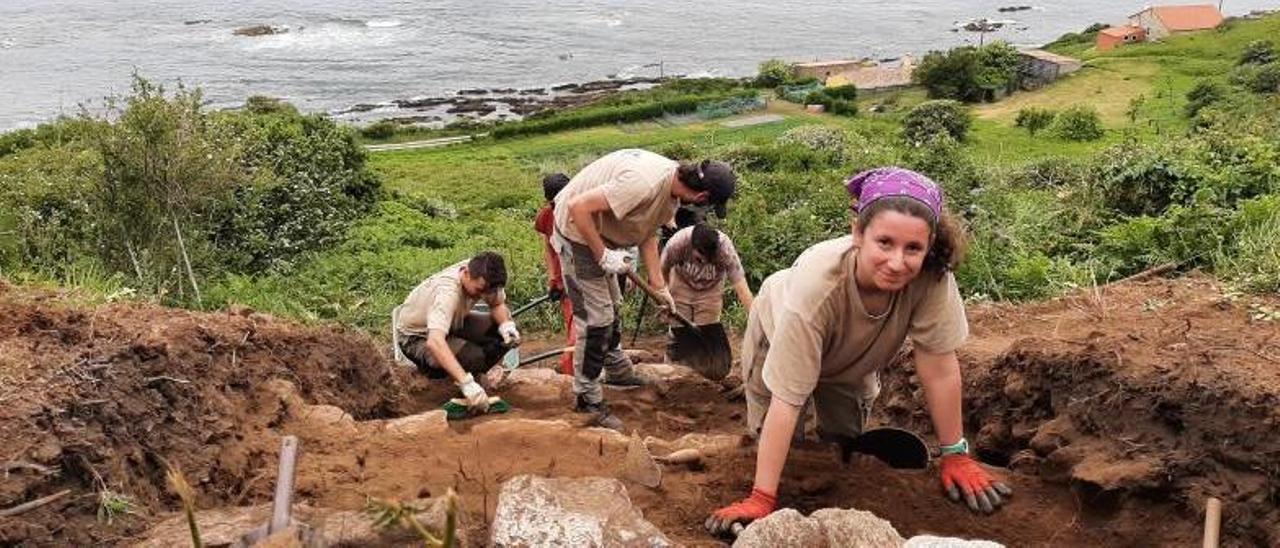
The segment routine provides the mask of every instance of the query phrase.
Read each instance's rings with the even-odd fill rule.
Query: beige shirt
[[[916,348],[928,353],[943,353],[956,350],[968,336],[968,328],[962,300],[952,273],[940,277],[926,271],[892,297],[889,309],[877,318],[868,314],[858,293],[854,275],[856,253],[851,235],[815,244],[799,256],[793,265],[770,276],[762,284],[751,313],[760,315],[761,325],[770,346],[763,366],[762,379],[772,394],[793,405],[802,406],[819,382],[861,385],[863,379],[889,362],[909,335]]]
[[[470,259],[452,265],[424,280],[407,296],[399,311],[396,328],[400,334],[427,336],[431,330],[438,330],[447,334],[462,327],[463,321],[478,299],[468,298],[462,286],[461,271],[468,263]],[[500,289],[485,297],[491,308],[505,302],[505,292]]]
[[[660,155],[640,149],[624,149],[607,154],[588,165],[576,174],[556,198],[555,223],[557,232],[570,241],[585,245],[586,241],[572,220],[567,202],[575,197],[600,187],[609,205],[609,210],[595,214],[595,226],[609,247],[616,249],[634,246],[655,235],[658,228],[672,219],[679,201],[670,195],[678,163]]]

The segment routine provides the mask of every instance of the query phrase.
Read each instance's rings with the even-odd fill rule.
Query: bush
[[[382,140],[389,139],[396,134],[398,127],[396,123],[390,120],[381,120],[368,125],[361,129],[360,132],[365,138],[377,140]]]
[[[1266,94],[1280,92],[1280,62],[1274,62],[1259,66],[1254,70],[1250,71],[1245,84],[1247,88],[1255,93]]]
[[[1066,140],[1077,141],[1092,141],[1101,138],[1104,133],[1098,112],[1092,106],[1076,105],[1063,110],[1057,115],[1053,127],[1054,134]]]
[[[758,67],[758,72],[754,82],[757,87],[767,88],[771,88],[792,83],[794,78],[792,65],[785,61],[777,59],[770,59],[760,63]]]
[[[971,123],[971,116],[966,107],[959,102],[950,100],[934,100],[924,102],[910,110],[903,120],[903,135],[908,142],[914,145],[924,143],[944,134],[957,141],[964,141]]]
[[[851,84],[844,85],[829,87],[825,89],[826,94],[834,98],[852,101],[856,99],[858,93],[855,85]]]
[[[1271,63],[1277,60],[1274,45],[1271,41],[1265,40],[1256,40],[1248,43],[1237,63],[1243,65],[1249,64],[1258,65],[1263,65]]]
[[[804,104],[811,104],[822,105],[825,111],[831,114],[845,116],[857,116],[858,110],[856,102],[833,95],[830,90],[832,88],[822,88],[809,93],[804,100]],[[853,86],[840,86],[843,88]],[[849,93],[845,91],[843,93]]]
[[[1033,107],[1028,107],[1019,110],[1015,120],[1015,126],[1025,128],[1032,137],[1039,131],[1051,125],[1056,115],[1052,110]]]
[[[1201,110],[1213,104],[1218,102],[1225,97],[1226,93],[1222,86],[1214,82],[1206,80],[1201,80],[1187,93],[1186,97],[1188,102],[1185,108],[1185,113],[1188,118],[1195,118]]]
[[[726,95],[702,96],[679,96],[675,98],[643,103],[586,107],[582,109],[556,113],[544,118],[521,121],[497,126],[490,133],[492,137],[499,139],[528,135],[599,126],[609,124],[634,122],[653,119],[668,114],[683,114],[696,111],[700,104],[734,98],[755,97],[757,92],[753,89]]]
[[[846,145],[845,135],[838,129],[822,125],[814,124],[795,127],[783,133],[777,140],[778,146],[800,146],[816,152],[832,155],[838,163],[843,157]]]

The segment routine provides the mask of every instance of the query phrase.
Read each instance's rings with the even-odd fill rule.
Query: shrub
[[[1052,110],[1033,107],[1028,107],[1019,110],[1015,120],[1015,125],[1026,129],[1032,137],[1039,131],[1051,125],[1056,115]]]
[[[838,129],[818,124],[799,126],[788,130],[777,138],[778,145],[798,145],[817,151],[831,153],[841,153],[846,145],[845,135]]]
[[[389,139],[396,134],[398,127],[396,123],[390,120],[381,120],[363,127],[360,131],[363,136],[369,139],[382,140]]]
[[[1249,80],[1246,86],[1253,92],[1262,94],[1280,92],[1280,62],[1273,62],[1258,67]]]
[[[260,95],[254,95],[247,98],[244,108],[248,113],[261,115],[266,114],[298,114],[297,109],[287,102],[277,98]]]
[[[856,116],[858,111],[856,102],[833,95],[830,91],[831,88],[823,88],[809,93],[804,100],[804,104],[813,104],[822,105],[825,111],[834,115],[849,116]]]
[[[845,84],[847,85],[835,86],[826,88],[826,94],[834,98],[847,100],[851,101],[857,99],[857,90],[855,85],[851,84]]]
[[[971,123],[971,117],[966,107],[957,101],[947,100],[934,100],[925,102],[911,109],[903,120],[903,136],[911,144],[918,145],[944,134],[957,141],[964,141]]]
[[[757,87],[772,88],[782,85],[792,83],[794,79],[792,65],[785,61],[777,59],[770,59],[760,63],[758,67],[758,72],[754,82]]]
[[[1277,60],[1274,45],[1271,41],[1265,40],[1256,40],[1247,44],[1238,61],[1238,64],[1243,65],[1249,64],[1258,65],[1262,65],[1271,63]]]
[[[1053,131],[1058,137],[1073,141],[1089,141],[1096,140],[1102,137],[1104,133],[1099,114],[1093,107],[1082,105],[1076,105],[1063,110],[1057,115],[1053,127]]]
[[[1225,95],[1225,91],[1222,86],[1213,81],[1201,80],[1186,95],[1188,102],[1185,108],[1185,113],[1188,118],[1195,118],[1201,110],[1221,100]]]

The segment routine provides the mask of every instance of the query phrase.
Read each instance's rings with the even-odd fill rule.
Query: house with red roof
[[[1146,41],[1147,34],[1145,30],[1135,26],[1125,25],[1123,26],[1114,26],[1099,31],[1096,41],[1096,49],[1099,51],[1107,51],[1119,46],[1134,43]]]
[[[1148,38],[1158,40],[1172,35],[1216,28],[1225,20],[1218,8],[1212,5],[1174,5],[1170,6],[1151,6],[1129,16],[1129,26],[1143,30]]]

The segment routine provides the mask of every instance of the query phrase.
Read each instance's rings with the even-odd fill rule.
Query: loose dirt
[[[179,507],[163,480],[166,463],[182,469],[198,493],[200,508],[247,506],[270,501],[280,435],[295,434],[303,440],[296,497],[312,507],[357,510],[371,497],[406,500],[456,491],[460,494],[469,539],[482,545],[501,482],[517,474],[623,477],[628,436],[584,426],[585,418],[572,412],[567,378],[499,386],[515,411],[447,424],[420,413],[436,409],[454,390],[391,364],[384,341],[337,328],[302,326],[246,310],[199,314],[136,303],[80,306],[55,293],[0,286],[0,464],[15,464],[0,479],[0,510],[69,488],[72,494],[29,512],[0,519],[0,545],[128,545]],[[963,353],[966,429],[983,459],[997,466],[1017,492],[1011,504],[993,516],[977,516],[941,497],[935,470],[903,473],[865,459],[842,465],[833,449],[813,442],[796,447],[787,466],[779,503],[806,512],[831,506],[865,509],[889,520],[906,536],[925,532],[1001,541],[1012,546],[1185,545],[1197,543],[1205,496],[1223,498],[1226,546],[1280,545],[1280,406],[1280,328],[1257,312],[1278,302],[1226,296],[1211,280],[1195,276],[1175,281],[1136,282],[1031,305],[970,307],[973,336]],[[700,528],[706,513],[749,492],[755,453],[740,435],[744,403],[725,398],[725,385],[675,373],[652,387],[607,392],[620,418],[658,454],[699,446],[707,456],[701,466],[666,465],[658,489],[627,482],[632,501],[667,535],[686,545],[720,545]],[[887,367],[876,422],[931,431],[909,358]],[[107,520],[98,513],[103,489],[131,498],[133,514]],[[650,339],[639,347],[654,351],[662,342]]]

